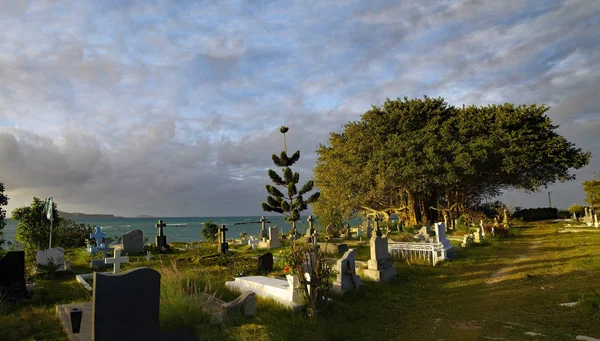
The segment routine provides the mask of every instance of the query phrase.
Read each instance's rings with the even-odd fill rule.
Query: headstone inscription
[[[218,236],[219,234],[219,239],[218,252],[223,253],[223,254],[228,252],[228,245],[226,237],[226,233],[229,229],[225,227],[227,226],[223,224],[219,229]]]
[[[165,235],[164,234],[163,228],[167,226],[166,225],[163,221],[164,220],[158,220],[156,227],[158,230],[158,235],[155,239],[156,245],[159,248],[167,248],[167,240]]]
[[[370,248],[371,258],[367,261],[368,269],[363,270],[366,277],[378,282],[387,282],[396,276],[396,269],[393,265],[388,249],[388,242],[387,237],[376,236],[378,235],[374,233],[370,240]]]
[[[126,252],[128,254],[136,254],[144,252],[144,243],[143,232],[137,228],[126,233],[122,238],[123,242],[123,252]]]
[[[8,251],[0,261],[0,296],[1,300],[13,301],[17,301],[23,298],[27,297],[27,293],[25,275],[25,255],[24,251]]]
[[[350,249],[345,252],[341,259],[337,260],[335,270],[336,268],[337,276],[336,280],[333,284],[333,289],[340,292],[346,292],[352,290],[356,290],[361,284],[360,278],[356,275],[355,254],[355,249]]]
[[[261,271],[271,272],[273,269],[274,260],[273,258],[273,254],[270,252],[258,257],[258,270]]]

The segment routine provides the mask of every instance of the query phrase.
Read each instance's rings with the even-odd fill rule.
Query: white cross
[[[114,257],[112,258],[105,258],[105,264],[113,264],[113,273],[115,274],[120,272],[120,267],[121,263],[125,263],[129,262],[129,258],[127,257],[122,257],[120,256],[121,252],[122,251],[118,249],[114,251]]]

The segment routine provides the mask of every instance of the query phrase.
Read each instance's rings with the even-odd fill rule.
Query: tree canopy
[[[342,133],[331,133],[327,145],[320,145],[317,150],[318,158],[315,170],[316,183],[327,202],[348,216],[360,210],[389,214],[396,213],[410,224],[424,223],[442,216],[455,219],[468,208],[476,205],[484,199],[499,195],[502,190],[514,189],[533,191],[558,181],[567,181],[575,178],[570,169],[578,169],[589,163],[590,153],[582,151],[556,132],[556,127],[545,114],[550,108],[544,105],[516,105],[511,104],[459,107],[450,106],[441,98],[430,98],[426,96],[422,99],[406,99],[388,100],[380,107],[374,106],[362,115],[360,120],[344,124]],[[318,204],[314,206],[317,214],[327,208]]]
[[[596,175],[597,179],[588,180],[583,182],[584,190],[586,194],[586,198],[585,201],[592,207],[596,207],[600,205],[600,174]]]

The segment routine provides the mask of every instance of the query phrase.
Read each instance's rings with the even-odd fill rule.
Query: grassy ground
[[[597,280],[600,276],[600,233],[559,233],[560,224],[545,223],[513,228],[511,239],[497,240],[460,250],[457,257],[436,267],[397,261],[398,277],[388,285],[365,282],[359,291],[334,297],[334,304],[318,318],[314,326],[300,313],[293,313],[270,301],[259,299],[257,319],[224,323],[202,312],[202,302],[191,302],[181,298],[199,291],[214,292],[228,301],[236,296],[224,289],[223,283],[237,275],[255,275],[255,261],[246,258],[256,253],[246,250],[237,250],[237,257],[214,257],[211,247],[157,258],[148,263],[143,257],[132,257],[132,263],[123,267],[152,266],[162,272],[161,293],[161,328],[168,329],[187,327],[193,329],[201,340],[441,340],[528,340],[538,338],[553,340],[574,340],[577,334],[600,338],[600,288]],[[0,305],[0,340],[63,340],[64,336],[54,317],[55,304],[90,300],[90,295],[75,282],[71,276],[47,279],[37,278],[34,298],[15,305]],[[358,259],[368,259],[368,246],[359,248]],[[579,301],[583,302],[577,307],[560,307],[559,303]],[[90,272],[84,266],[75,261],[74,272]],[[542,334],[546,337],[526,335],[528,332]],[[84,256],[72,254],[74,260]]]

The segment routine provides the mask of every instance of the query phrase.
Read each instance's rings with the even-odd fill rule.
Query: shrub
[[[558,219],[558,208],[553,208],[548,207],[546,208],[535,208],[525,209],[517,211],[513,214],[513,217],[519,219],[520,217],[524,221],[533,221],[553,219]]]
[[[204,226],[202,230],[202,235],[205,240],[210,241],[214,241],[217,239],[218,227],[217,225],[212,222],[212,220],[209,220],[204,223]]]
[[[94,226],[75,222],[69,219],[60,219],[58,228],[57,229],[57,237],[58,245],[65,248],[72,248],[83,247],[85,246],[90,234],[94,232]]]

